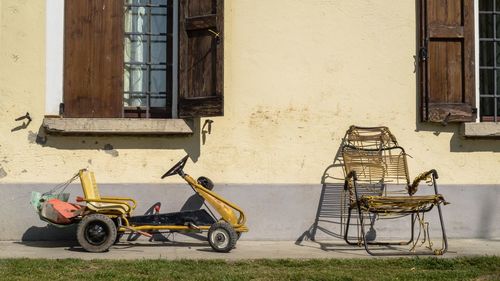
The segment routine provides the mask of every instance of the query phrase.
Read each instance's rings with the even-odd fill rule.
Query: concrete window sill
[[[43,126],[48,134],[73,135],[80,135],[84,134],[91,135],[178,135],[193,134],[193,125],[190,121],[182,119],[146,119],[124,118],[72,118],[50,117],[45,117],[43,121]]]
[[[464,123],[462,129],[463,127],[463,136],[469,138],[500,138],[500,123],[488,122],[483,122],[481,123]]]

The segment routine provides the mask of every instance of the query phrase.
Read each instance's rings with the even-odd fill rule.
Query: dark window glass
[[[480,120],[486,122],[499,121],[500,113],[500,14],[494,12],[500,12],[500,0],[479,0],[479,36],[480,40],[479,45],[479,66],[480,70],[479,74],[480,116]]]
[[[493,37],[494,30],[493,27],[493,14],[480,14],[479,17],[479,34],[480,38],[489,38]]]
[[[493,0],[479,0],[479,10],[482,11],[493,11]],[[499,0],[495,0],[497,1]]]
[[[484,41],[480,42],[480,66],[494,66],[494,42],[487,41]]]
[[[494,70],[492,69],[481,69],[480,72],[480,94],[483,95],[493,95],[494,93]]]

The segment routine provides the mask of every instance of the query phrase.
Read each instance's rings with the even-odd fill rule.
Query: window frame
[[[46,80],[46,116],[55,116],[64,118],[61,106],[64,98],[63,86],[64,82],[64,54],[65,50],[64,43],[64,38],[65,4],[67,0],[54,0],[46,2],[47,19],[46,48],[47,59],[46,64],[47,73]],[[224,0],[210,1],[200,0],[174,0],[175,9],[180,10],[180,6],[191,7],[190,1],[196,2],[191,6],[204,5],[214,5],[211,9],[217,8],[217,14],[208,14],[216,18],[217,29],[211,28],[214,30],[219,30],[220,36],[216,39],[223,42],[223,24]],[[214,94],[209,92],[205,97],[209,98],[207,104],[200,107],[198,96],[194,101],[198,107],[194,111],[193,115],[184,117],[189,119],[193,118],[217,116],[223,116],[223,93],[221,101],[214,106],[219,106],[220,110],[213,112],[214,104],[209,97]],[[181,105],[181,100],[178,95],[179,83],[179,79],[174,78],[172,83],[177,93],[173,93],[172,106],[172,110],[173,118],[178,117],[178,111]],[[177,36],[173,41],[178,44],[173,53],[173,65],[176,69],[174,71],[179,74],[179,64],[180,58],[183,54],[179,50],[178,45],[180,41],[178,32],[176,32]],[[189,15],[193,16],[190,11],[185,9],[186,13],[181,17],[179,13],[173,13],[174,17],[173,22],[177,24],[175,30],[184,30],[178,27],[181,18],[189,22],[193,20]],[[218,48],[211,51],[217,50],[217,54],[222,54],[221,56],[217,56],[217,65],[223,66],[223,43]],[[223,71],[217,73],[217,79],[223,79]],[[189,106],[190,98],[183,97],[183,102],[188,102],[187,106]],[[204,78],[202,77],[194,76],[193,80]],[[184,55],[193,55],[189,52],[184,52]],[[121,102],[123,105],[123,93]],[[222,92],[217,92],[216,95]]]
[[[499,86],[497,77],[500,76],[500,66],[497,66],[496,57],[495,59],[496,54],[494,54],[493,61],[494,59],[494,64],[493,68],[495,69],[493,78],[495,87],[494,91],[497,91],[497,95],[493,97],[494,101],[494,116],[488,116],[488,118],[494,118],[491,120],[482,120],[481,106],[482,108],[481,97],[481,78],[480,80],[481,64],[480,57],[481,51],[480,47],[481,43],[480,32],[480,16],[481,12],[479,8],[479,0],[474,0],[475,32],[475,57],[476,63],[475,67],[476,85],[476,93],[475,93],[478,115],[477,113],[476,123],[496,123],[500,122],[500,114],[497,114],[500,110],[498,107],[498,103],[500,103],[500,91],[498,91]],[[495,38],[494,45],[496,45],[495,43],[500,43],[500,39],[496,37],[498,35],[494,34]],[[494,11],[495,9],[496,1],[492,0]],[[500,12],[496,12],[497,16],[495,16],[500,18]],[[494,15],[492,24],[495,25],[495,17]],[[499,48],[498,46],[494,47],[494,50]],[[493,32],[495,33],[495,29]],[[496,31],[497,33],[500,31]]]
[[[142,7],[146,10],[147,30],[141,34],[130,34],[125,27],[124,39],[129,38],[131,45],[135,36],[143,36],[147,38],[141,41],[148,43],[147,50],[148,48],[146,61],[141,63],[141,70],[145,68],[148,73],[147,77],[148,81],[146,91],[141,91],[140,94],[124,86],[123,118],[143,118],[147,119],[151,118],[172,119],[177,118],[177,104],[173,102],[174,96],[178,94],[177,84],[174,85],[174,81],[178,79],[178,70],[176,54],[178,54],[178,25],[178,15],[178,0],[163,0],[167,3],[159,8],[166,11],[164,15],[165,19],[165,34],[161,35],[156,35],[152,34],[152,12],[156,7],[150,0],[146,3],[141,5],[132,3],[127,3],[130,1],[124,1],[124,9],[132,9]],[[155,64],[152,60],[152,39],[155,37],[165,37],[165,56],[164,69],[159,69],[164,73],[165,85],[165,107],[155,107],[151,106],[151,102],[152,98],[147,95],[151,94],[152,86],[152,74],[155,70],[153,66],[163,65],[163,63],[159,64]],[[146,105],[137,106],[125,105],[126,100],[125,95],[137,95],[147,99]],[[138,62],[127,61],[125,58],[124,63],[124,76],[126,71],[127,67],[133,68],[139,65]],[[123,19],[126,21],[126,14]],[[130,70],[129,75],[134,71]]]

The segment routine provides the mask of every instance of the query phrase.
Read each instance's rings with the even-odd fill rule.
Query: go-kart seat
[[[83,191],[85,197],[81,201],[87,202],[87,208],[98,213],[109,215],[129,215],[132,210],[136,208],[136,201],[130,198],[114,197],[101,197],[95,178],[94,173],[85,169],[79,170],[79,175]]]

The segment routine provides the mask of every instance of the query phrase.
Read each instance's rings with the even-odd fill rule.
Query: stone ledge
[[[182,119],[146,119],[124,118],[71,118],[49,117],[45,117],[43,121],[43,126],[48,134],[77,135],[87,134],[90,135],[174,135],[193,134],[193,125],[190,121]]]
[[[500,123],[490,122],[484,122],[480,123],[464,123],[462,127],[463,136],[469,138],[500,138]]]

